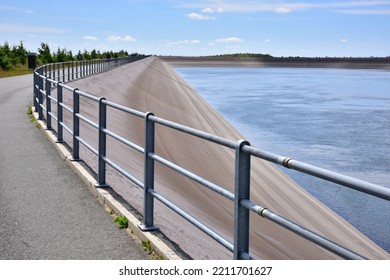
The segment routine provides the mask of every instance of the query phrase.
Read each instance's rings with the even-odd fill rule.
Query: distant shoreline
[[[390,57],[382,58],[313,58],[291,57],[272,58],[238,57],[199,57],[165,56],[158,57],[173,66],[202,67],[283,67],[306,68],[341,68],[364,69],[381,69],[390,70]]]

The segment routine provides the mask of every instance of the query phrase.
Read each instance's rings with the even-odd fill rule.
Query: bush
[[[22,42],[17,46],[13,46],[11,49],[7,41],[2,45],[0,45],[0,68],[4,70],[10,70],[20,65],[25,65],[27,61],[27,51],[24,47]]]
[[[4,70],[10,70],[14,68],[15,67],[13,63],[12,64],[12,59],[10,58],[6,55],[4,55],[0,54],[0,68]]]

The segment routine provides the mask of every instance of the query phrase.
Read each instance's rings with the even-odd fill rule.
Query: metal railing
[[[63,133],[65,129],[72,137],[72,155],[74,160],[80,159],[80,143],[89,149],[98,159],[97,182],[95,187],[106,187],[106,163],[143,190],[144,196],[142,224],[138,226],[145,231],[150,231],[158,229],[154,223],[154,203],[156,199],[204,232],[233,253],[233,259],[252,259],[249,250],[249,213],[254,212],[259,216],[271,221],[345,259],[366,259],[358,254],[273,212],[265,207],[254,203],[249,199],[250,187],[251,157],[255,157],[329,181],[390,201],[390,189],[385,187],[373,184],[311,165],[255,148],[245,140],[233,141],[158,117],[150,112],[142,112],[108,101],[103,97],[99,98],[75,88],[71,88],[63,83],[64,80],[71,80],[104,71],[134,60],[123,59],[118,63],[94,61],[77,64],[57,65],[47,65],[37,68],[34,72],[34,105],[40,120],[46,120],[47,129],[52,129],[52,119],[57,120],[57,139],[59,143],[64,141]],[[232,149],[235,153],[235,185],[233,193],[162,157],[155,152],[155,125],[163,126]],[[156,161],[228,199],[234,204],[234,242],[228,240],[180,208],[154,189],[154,165]],[[107,126],[107,107],[117,110],[144,120],[145,141],[143,147],[126,139],[110,130]],[[142,154],[144,158],[144,178],[143,182],[135,177],[106,155],[107,143],[107,136]],[[80,136],[80,120],[94,128],[98,131],[98,148],[94,147]],[[98,105],[98,123],[80,113],[80,96]],[[63,113],[64,109],[73,115],[73,124],[71,128],[63,122]],[[63,102],[64,90],[73,95],[73,104],[70,108]],[[50,94],[53,86],[57,89],[56,98]],[[56,104],[56,110],[52,111],[52,103]],[[57,70],[57,77],[53,74]]]

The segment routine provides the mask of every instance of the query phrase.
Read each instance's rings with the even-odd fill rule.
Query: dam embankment
[[[245,138],[192,89],[175,71],[171,66],[172,61],[150,57],[143,60],[119,67],[107,72],[69,83],[72,87],[76,87],[89,93],[143,112],[153,112],[156,116],[223,137],[233,140]],[[251,199],[256,203],[265,207],[362,255],[372,259],[390,259],[389,254],[312,196],[272,164],[261,160],[252,160]],[[234,181],[234,152],[222,147],[167,128],[156,127],[156,153],[212,182],[233,191]],[[188,212],[230,240],[233,230],[232,203],[162,165],[155,164],[155,189]],[[259,259],[334,259],[338,257],[279,226],[254,215],[251,219],[251,232],[250,247],[252,255]],[[155,223],[159,225],[162,232],[194,259],[230,259],[232,254],[165,207],[157,203]],[[143,121],[115,111],[109,111],[107,127],[133,142],[143,146]],[[107,153],[138,178],[143,181],[143,157],[125,147],[109,142]],[[115,173],[109,170],[107,179],[112,188],[140,212],[142,212],[142,191]],[[96,115],[96,109],[86,102],[81,104],[81,111],[90,116]],[[93,143],[97,142],[96,132],[90,129],[82,130],[83,136]],[[86,162],[94,169],[96,160],[85,153]]]
[[[207,67],[283,67],[306,68],[340,68],[363,69],[390,69],[390,58],[317,58],[291,57],[260,58],[250,57],[190,57],[168,56],[163,56],[162,60],[176,66]]]

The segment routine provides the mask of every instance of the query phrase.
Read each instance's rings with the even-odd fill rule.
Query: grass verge
[[[32,69],[28,69],[25,65],[24,67],[20,67],[9,70],[6,70],[0,69],[0,78],[2,78],[16,76],[30,74],[34,73]]]

